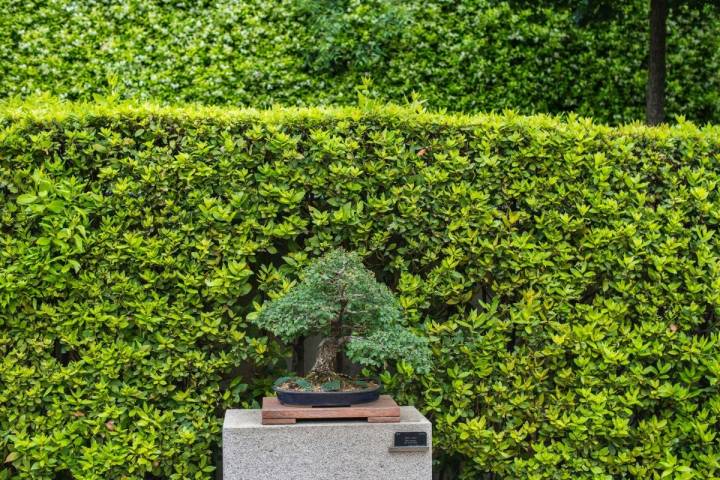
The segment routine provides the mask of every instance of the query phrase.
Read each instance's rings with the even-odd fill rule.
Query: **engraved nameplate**
[[[425,451],[429,449],[428,445],[427,432],[396,432],[394,436],[394,442],[393,447],[388,448],[390,452],[412,452]]]

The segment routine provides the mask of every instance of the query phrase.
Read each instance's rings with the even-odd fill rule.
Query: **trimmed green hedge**
[[[652,129],[636,125],[613,130],[579,118],[524,117],[512,115],[444,116],[403,108],[241,110],[37,104],[0,107],[0,455],[6,460],[0,478],[213,478],[222,408],[254,405],[285,361],[285,349],[250,327],[245,317],[272,293],[286,289],[309,259],[339,244],[362,253],[369,267],[398,293],[410,325],[432,341],[434,373],[418,377],[401,361],[382,376],[399,401],[416,403],[434,422],[438,463],[457,477],[514,479],[713,478],[720,476],[718,307],[720,303],[720,192],[720,129],[682,125]]]
[[[264,107],[278,102],[284,105],[354,104],[364,76],[372,76],[374,96],[398,103],[418,92],[431,108],[465,112],[513,109],[524,113],[573,111],[605,122],[618,123],[644,119],[649,1],[641,0],[624,1],[620,16],[608,21],[578,27],[572,7],[561,8],[558,1],[435,0],[5,0],[0,18],[0,98],[48,92],[68,100],[91,100],[98,94],[179,104],[186,102]],[[720,16],[711,5],[701,8],[673,10],[669,23],[667,90],[668,121],[678,114],[698,122],[720,122]]]

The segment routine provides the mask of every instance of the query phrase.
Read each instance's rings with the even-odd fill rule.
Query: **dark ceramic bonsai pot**
[[[377,400],[382,389],[382,385],[378,385],[368,389],[349,392],[315,392],[293,391],[282,389],[278,387],[272,387],[277,395],[278,399],[282,404],[318,407],[341,407],[370,402]]]

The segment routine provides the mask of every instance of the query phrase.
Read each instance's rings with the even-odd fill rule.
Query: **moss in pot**
[[[302,280],[281,296],[265,304],[252,319],[260,327],[268,330],[288,343],[302,336],[319,334],[323,337],[319,345],[314,365],[305,377],[282,377],[275,382],[274,389],[282,403],[317,406],[348,405],[372,401],[378,398],[381,386],[377,380],[352,378],[337,372],[337,357],[342,352],[353,362],[366,367],[384,368],[389,360],[403,360],[421,374],[430,370],[430,352],[426,338],[416,335],[404,325],[400,305],[388,287],[376,280],[372,272],[366,269],[357,254],[336,249],[315,260],[303,273]]]

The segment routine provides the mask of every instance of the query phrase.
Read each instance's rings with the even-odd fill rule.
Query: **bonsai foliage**
[[[413,366],[419,372],[428,372],[430,364],[429,351],[426,339],[415,335],[403,326],[401,308],[390,290],[383,284],[378,282],[370,271],[365,268],[357,254],[338,249],[321,257],[308,267],[301,282],[293,287],[283,296],[265,305],[255,319],[257,325],[270,331],[287,343],[303,335],[318,334],[325,336],[319,346],[316,360],[307,378],[322,380],[336,376],[336,355],[343,349],[350,360],[365,366],[382,367],[388,359],[401,359]]]

